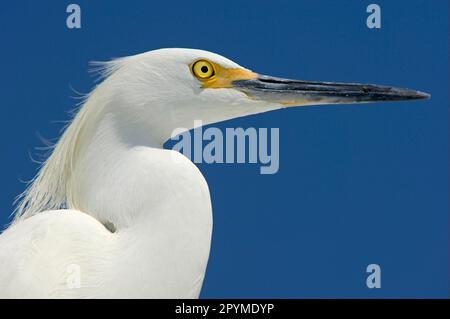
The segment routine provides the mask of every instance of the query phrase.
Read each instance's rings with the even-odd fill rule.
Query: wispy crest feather
[[[29,183],[25,191],[16,198],[14,214],[13,224],[19,221],[30,217],[44,211],[68,208],[76,209],[76,204],[72,196],[71,181],[71,177],[73,172],[82,133],[85,128],[88,119],[94,116],[100,106],[90,103],[90,98],[98,89],[97,86],[92,92],[84,97],[77,111],[74,112],[73,119],[66,125],[62,134],[58,142],[54,145],[47,145],[46,147],[51,153],[49,157],[42,163],[38,173]],[[121,58],[106,62],[92,62],[91,65],[94,66],[90,71],[96,73],[98,76],[97,81],[104,80],[110,76],[121,67],[124,58]]]

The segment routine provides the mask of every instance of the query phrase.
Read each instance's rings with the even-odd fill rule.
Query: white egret
[[[104,63],[104,80],[91,92],[19,202],[13,223],[0,235],[0,298],[197,298],[200,292],[209,255],[212,226],[212,212],[208,186],[199,170],[189,159],[174,151],[163,149],[163,144],[177,127],[192,129],[196,120],[201,120],[203,125],[239,117],[297,105],[327,104],[406,100],[428,98],[427,94],[411,90],[372,85],[301,81],[261,76],[221,56],[206,51],[187,49],[161,49]]]

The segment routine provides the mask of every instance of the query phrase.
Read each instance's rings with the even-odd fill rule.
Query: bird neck
[[[212,226],[212,211],[208,187],[201,173],[193,163],[180,153],[162,148],[161,134],[151,135],[155,131],[132,121],[112,108],[105,108],[92,123],[87,123],[77,151],[76,160],[70,181],[71,207],[91,215],[116,234],[117,241],[120,245],[118,256],[121,271],[129,277],[128,282],[123,289],[140,286],[145,295],[151,297],[164,297],[177,296],[184,298],[197,298],[200,290],[209,254]],[[133,289],[132,294],[140,294]]]
[[[165,139],[165,134],[157,129],[150,130],[140,121],[136,121],[114,108],[108,106],[87,122],[82,136],[78,142],[76,157],[68,184],[68,204],[70,208],[80,210],[93,216],[103,223],[110,223],[119,228],[125,228],[137,223],[143,222],[142,218],[146,216],[146,212],[142,211],[143,200],[149,198],[150,191],[147,179],[152,170],[156,169],[156,163],[150,162],[148,156],[155,156],[164,151],[163,146]],[[152,204],[147,202],[147,206]]]
[[[154,112],[153,120],[147,119],[135,118],[133,112],[125,112],[126,108],[115,105],[102,104],[94,92],[68,129],[79,127],[77,136],[69,143],[76,149],[72,151],[73,164],[63,160],[60,165],[72,167],[62,178],[65,182],[66,201],[69,208],[80,210],[91,215],[103,223],[113,223],[118,230],[136,225],[153,223],[155,216],[164,216],[168,228],[173,227],[174,220],[197,220],[192,216],[198,216],[199,212],[204,212],[205,219],[210,219],[211,210],[208,186],[198,168],[185,156],[175,151],[163,149],[163,144],[170,136],[173,122],[159,114],[168,114],[163,112]],[[59,143],[63,143],[67,137],[63,137]],[[151,105],[156,109],[161,106]],[[79,125],[80,120],[85,122]],[[185,227],[190,223],[185,222]]]
[[[99,85],[90,95],[78,112],[71,123],[65,130],[37,175],[22,195],[15,211],[14,223],[32,216],[40,212],[64,208],[79,209],[92,206],[85,204],[94,201],[92,193],[104,200],[110,195],[115,196],[108,190],[117,186],[120,181],[108,180],[111,184],[107,187],[98,189],[87,195],[85,190],[92,189],[89,185],[93,185],[103,180],[118,170],[118,166],[136,149],[144,148],[163,151],[163,144],[170,136],[170,127],[164,126],[164,119],[158,118],[158,112],[154,113],[155,117],[147,124],[145,120],[134,117],[135,112],[126,112],[127,108],[117,106],[127,101],[115,100],[115,104],[111,104],[112,97],[103,91],[103,86]],[[98,214],[97,209],[84,210],[94,215]],[[120,188],[114,191],[120,192]]]
[[[80,210],[93,216],[103,223],[111,222],[118,227],[128,227],[146,213],[136,208],[145,198],[147,207],[154,207],[162,182],[167,181],[174,183],[183,178],[193,183],[178,191],[189,193],[191,185],[200,185],[207,189],[206,183],[196,167],[182,155],[162,149],[164,142],[170,138],[175,128],[179,134],[184,130],[193,128],[192,113],[188,110],[179,113],[169,102],[159,99],[142,102],[135,101],[132,95],[121,92],[120,82],[116,83],[113,75],[93,90],[70,124],[65,130],[37,175],[24,193],[16,209],[14,223],[44,211],[66,208]],[[163,205],[179,205],[168,197]],[[205,119],[204,125],[215,121],[215,116]],[[167,175],[155,173],[166,171]],[[206,201],[210,205],[208,194]],[[167,194],[173,193],[174,187]],[[186,202],[192,202],[187,197]],[[173,212],[179,207],[173,207]],[[162,168],[161,163],[167,164]],[[191,175],[185,176],[186,172]]]

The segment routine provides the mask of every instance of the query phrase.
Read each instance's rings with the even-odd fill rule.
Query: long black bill
[[[312,81],[294,80],[265,76],[259,76],[258,78],[250,80],[237,80],[233,82],[233,86],[255,99],[262,100],[269,102],[278,103],[288,106],[303,105],[326,104],[341,104],[379,102],[425,99],[430,98],[429,94],[409,89],[399,88],[369,84],[347,83],[320,82]]]

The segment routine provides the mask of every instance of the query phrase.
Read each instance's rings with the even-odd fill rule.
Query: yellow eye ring
[[[214,65],[213,67],[212,63],[206,60],[198,60],[193,64],[192,69],[193,74],[200,80],[206,80],[212,78],[215,74]]]

